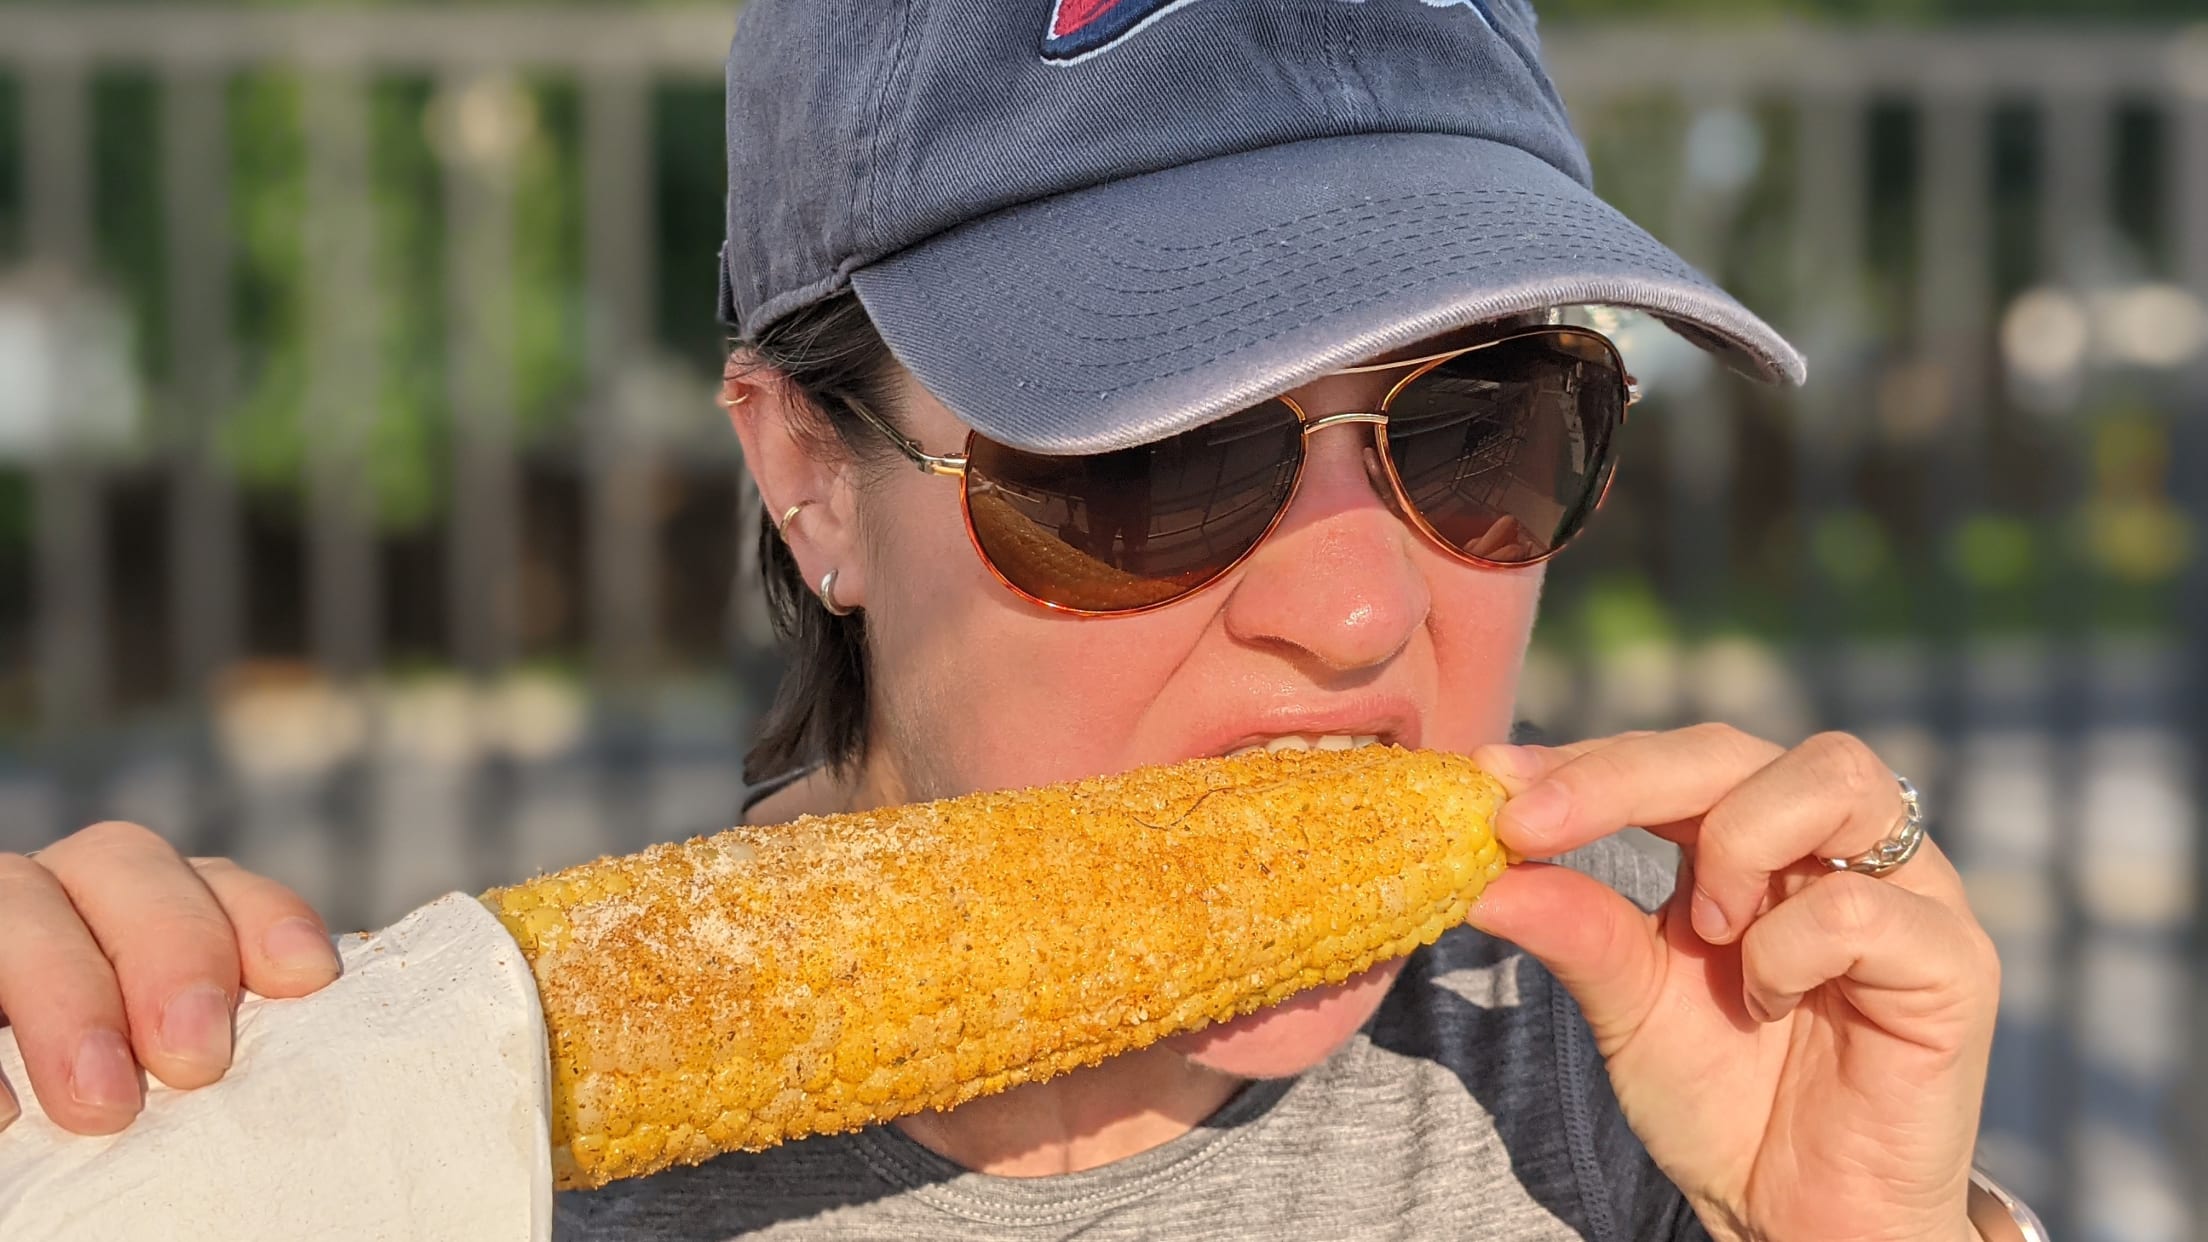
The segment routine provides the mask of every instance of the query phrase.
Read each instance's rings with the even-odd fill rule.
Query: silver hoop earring
[[[819,585],[817,593],[824,608],[833,616],[842,617],[850,615],[856,610],[839,604],[835,597],[834,591],[839,572],[831,569],[823,577]]]

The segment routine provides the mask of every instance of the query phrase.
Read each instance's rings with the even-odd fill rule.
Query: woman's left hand
[[[1816,860],[1864,853],[1894,830],[1905,809],[1893,774],[1859,739],[1827,733],[1789,750],[1721,725],[1552,747],[1486,747],[1473,755],[1510,788],[1497,828],[1503,842],[1525,856],[1553,856],[1635,824],[1682,845],[1686,857],[1677,891],[1653,916],[1586,874],[1536,863],[1510,868],[1473,906],[1472,924],[1525,948],[1568,987],[1590,1024],[1626,1119],[1716,1239],[1968,1240],[1976,1236],[1965,1218],[1968,1180],[1998,1001],[1999,965],[1992,944],[1969,910],[1959,875],[1934,842],[1885,877],[1833,872]]]

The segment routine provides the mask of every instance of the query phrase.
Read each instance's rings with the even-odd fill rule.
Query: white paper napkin
[[[547,1044],[533,980],[521,952],[494,916],[472,897],[453,893],[378,933],[339,937],[343,976],[324,991],[300,1000],[245,999],[238,1014],[235,1066],[218,1084],[185,1093],[150,1084],[145,1112],[120,1135],[86,1139],[60,1130],[39,1111],[11,1032],[0,1028],[0,1069],[26,1111],[0,1138],[0,1238],[64,1242],[370,1242],[550,1242],[552,1212],[547,1099]]]

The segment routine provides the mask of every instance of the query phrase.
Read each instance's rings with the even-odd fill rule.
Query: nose
[[[1239,642],[1276,650],[1318,675],[1334,677],[1383,665],[1401,652],[1428,617],[1429,588],[1413,557],[1414,533],[1393,511],[1370,424],[1346,423],[1315,430],[1305,441],[1306,459],[1300,485],[1278,527],[1241,567],[1223,609],[1227,632]]]

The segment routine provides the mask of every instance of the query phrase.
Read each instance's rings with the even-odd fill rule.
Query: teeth
[[[1227,757],[1232,758],[1260,752],[1306,751],[1310,750],[1329,751],[1346,750],[1380,744],[1379,735],[1307,735],[1293,734],[1279,736],[1262,743],[1247,745],[1228,753]]]

